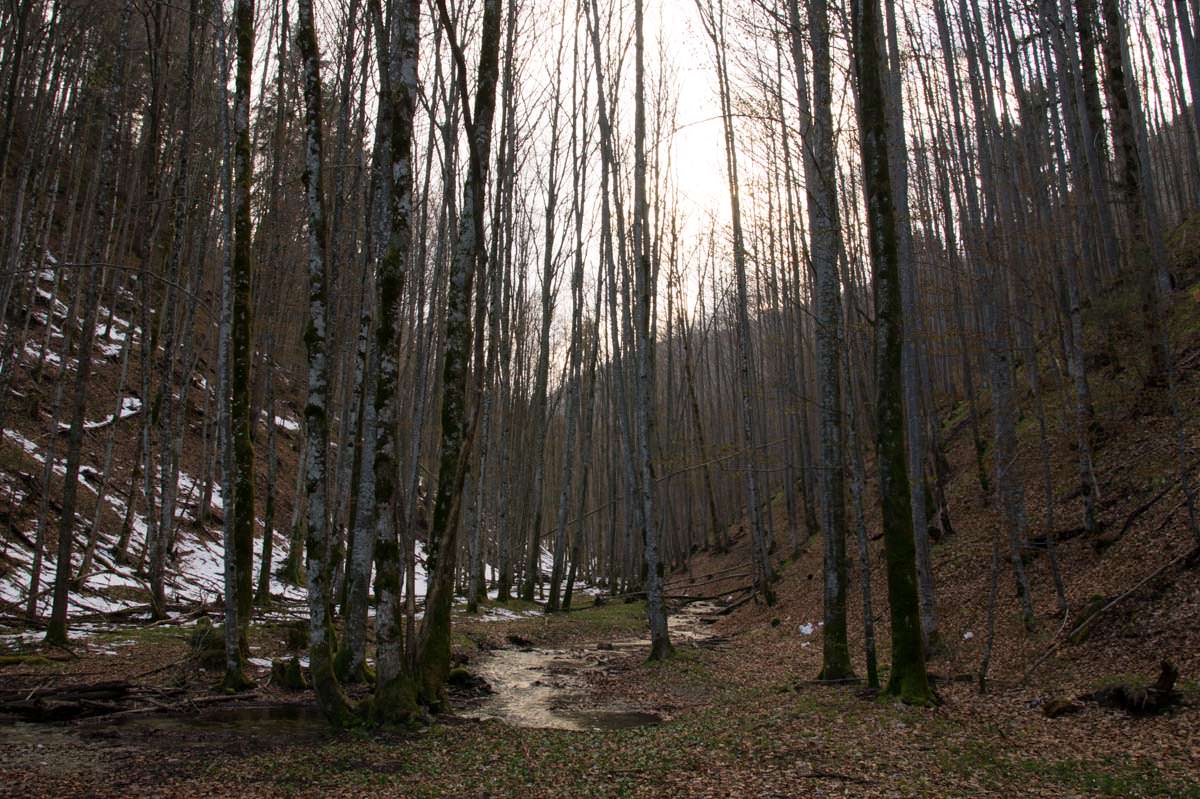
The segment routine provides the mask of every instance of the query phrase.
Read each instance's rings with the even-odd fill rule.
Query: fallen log
[[[107,721],[113,718],[152,714],[153,713],[182,713],[198,710],[202,707],[218,704],[261,699],[263,695],[256,691],[242,693],[206,695],[184,700],[170,704],[156,702],[148,707],[121,709],[109,714],[98,716],[91,716],[80,719],[81,723],[103,721]]]
[[[82,699],[106,699],[119,698],[128,694],[134,687],[131,683],[124,681],[108,681],[87,685],[72,685],[60,687],[41,687],[30,690],[8,691],[0,695],[0,705],[8,701],[41,699],[48,701],[74,701]]]
[[[664,599],[688,604],[699,602],[720,600],[732,595],[740,593],[744,591],[753,591],[753,585],[745,585],[712,595],[704,596],[678,595],[665,595]]]
[[[61,654],[52,654],[29,653],[25,654],[12,654],[0,655],[0,668],[15,665],[46,665],[52,662],[65,662],[72,659],[69,655]]]
[[[131,620],[131,617],[139,615],[150,615],[153,611],[152,606],[148,604],[131,606],[111,611],[97,611],[89,613],[75,615],[74,620],[87,622],[104,621],[119,622],[125,620]],[[163,608],[167,611],[186,613],[192,613],[204,610],[204,605],[198,603],[189,605],[178,603],[169,603]]]
[[[124,706],[114,703],[128,695],[132,686],[127,682],[116,681],[80,686],[69,686],[61,688],[45,687],[19,692],[9,692],[0,699],[0,713],[16,715],[27,721],[38,722],[59,722],[87,716],[111,713],[120,710]]]
[[[757,594],[752,589],[746,596],[734,602],[718,611],[716,615],[728,615],[738,608],[755,598]]]
[[[680,590],[680,591],[726,581],[743,578],[751,576],[749,572],[742,571],[736,574],[731,574],[701,581],[702,582],[692,582],[666,586],[667,590]]]
[[[1122,710],[1134,716],[1154,715],[1178,704],[1181,700],[1181,694],[1174,688],[1179,675],[1178,669],[1170,661],[1162,660],[1159,674],[1154,684],[1144,687],[1122,684],[1108,687],[1080,696],[1079,700],[1094,702],[1104,706]]]

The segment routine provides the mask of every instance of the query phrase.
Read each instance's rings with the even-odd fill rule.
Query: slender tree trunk
[[[436,709],[444,705],[444,683],[450,668],[450,616],[458,542],[459,514],[474,430],[467,408],[467,373],[471,342],[471,293],[474,274],[480,271],[478,261],[485,256],[483,214],[498,74],[501,0],[485,0],[484,5],[474,115],[470,114],[465,60],[455,39],[445,0],[437,0],[441,19],[457,65],[460,97],[470,153],[469,175],[465,183],[457,249],[451,271],[448,292],[438,477],[427,556],[430,584],[418,645],[419,658],[418,695],[423,703]]]
[[[226,499],[233,504],[225,511],[234,515],[233,525],[239,644],[244,653],[248,652],[247,633],[253,608],[253,542],[256,522],[253,435],[254,420],[251,399],[251,367],[254,357],[252,281],[253,277],[251,203],[253,164],[250,142],[251,75],[254,52],[255,0],[237,0],[234,7],[237,61],[233,113],[233,310],[230,351],[231,379],[230,421],[235,470],[233,486],[225,486]]]
[[[879,0],[860,0],[852,4],[851,22],[854,69],[857,87],[863,181],[868,211],[868,228],[876,313],[877,455],[892,626],[892,666],[887,691],[912,704],[928,704],[933,700],[926,674],[916,581],[915,550],[905,446],[901,369],[902,325],[897,230],[889,164],[886,109],[881,58],[881,21]]]
[[[262,608],[270,607],[271,601],[271,570],[273,551],[276,496],[275,485],[278,472],[278,460],[276,436],[275,370],[275,365],[268,354],[267,373],[265,383],[265,401],[267,420],[267,432],[266,441],[268,470],[263,522],[263,541],[255,600],[255,604]],[[273,349],[272,336],[268,335],[266,345],[268,353]]]
[[[758,432],[752,400],[753,380],[751,372],[751,331],[749,319],[749,296],[746,271],[746,257],[740,205],[736,145],[731,115],[733,111],[726,59],[724,33],[725,20],[723,0],[717,0],[717,8],[701,6],[702,16],[710,39],[714,46],[720,90],[727,174],[732,220],[736,291],[735,307],[739,405],[739,418],[742,435],[741,446],[745,454],[744,464],[747,499],[747,514],[750,518],[752,551],[755,588],[768,605],[774,604],[775,598],[771,585],[775,578],[772,566],[760,499],[757,471]]]
[[[843,311],[837,260],[842,247],[835,180],[836,153],[833,136],[831,72],[828,12],[826,0],[811,0],[808,4],[808,28],[813,64],[813,94],[811,107],[804,78],[799,11],[794,0],[789,5],[793,56],[799,77],[805,179],[811,244],[810,251],[815,278],[817,381],[819,391],[821,523],[824,533],[824,590],[823,665],[818,679],[840,681],[854,676],[849,655],[846,615],[847,563],[845,547],[846,530],[841,375],[841,318]]]
[[[115,201],[115,181],[114,166],[122,109],[119,104],[127,60],[128,31],[132,2],[125,0],[118,29],[120,38],[114,64],[111,50],[102,55],[100,73],[109,79],[99,98],[100,138],[98,174],[100,178],[92,224],[92,235],[86,269],[82,329],[77,345],[77,363],[70,426],[67,442],[63,497],[60,518],[52,609],[46,635],[47,643],[62,645],[67,644],[67,612],[72,569],[71,557],[76,519],[76,505],[89,383],[92,367],[97,313]]]
[[[418,0],[402,0],[391,12],[393,31],[385,31],[376,11],[377,43],[384,58],[380,63],[381,101],[389,104],[389,214],[387,247],[377,270],[378,318],[375,347],[378,359],[374,397],[376,434],[373,469],[375,500],[375,534],[378,658],[378,676],[375,712],[378,719],[391,722],[406,720],[415,712],[416,690],[403,656],[401,636],[402,564],[397,525],[403,515],[397,490],[398,360],[400,342],[399,311],[412,252],[413,156],[413,122],[416,108],[420,9]]]
[[[303,66],[305,121],[305,166],[303,175],[307,212],[308,285],[309,317],[304,336],[308,362],[307,397],[305,407],[306,430],[304,503],[307,521],[307,581],[309,616],[309,651],[313,685],[321,711],[336,726],[346,726],[353,720],[353,710],[336,677],[330,614],[332,565],[328,560],[330,531],[328,522],[329,486],[327,476],[329,435],[327,337],[328,320],[325,197],[322,181],[323,156],[322,97],[319,50],[311,0],[298,0],[297,46]]]

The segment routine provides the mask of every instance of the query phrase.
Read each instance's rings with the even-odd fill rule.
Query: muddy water
[[[575,730],[603,730],[652,725],[661,722],[660,716],[616,703],[600,707],[584,703],[588,673],[601,671],[622,652],[649,648],[649,638],[616,641],[608,649],[513,649],[495,650],[473,664],[477,674],[487,680],[494,693],[462,712],[464,716],[485,719],[496,719],[517,727]],[[714,637],[707,627],[717,606],[706,603],[694,603],[668,618],[669,629],[673,642],[697,644]]]

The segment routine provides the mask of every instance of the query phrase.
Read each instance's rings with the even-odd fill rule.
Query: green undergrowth
[[[647,622],[644,602],[627,603],[612,601],[596,606],[588,596],[585,605],[577,605],[568,613],[557,613],[525,616],[500,623],[472,619],[466,615],[456,620],[454,631],[477,645],[481,641],[491,646],[506,646],[509,638],[516,637],[537,645],[550,645],[592,642],[642,636],[647,631]],[[509,602],[505,607],[518,612],[542,607],[531,603],[525,603],[529,609]]]
[[[1034,781],[1079,795],[1106,797],[1171,797],[1175,799],[1200,799],[1200,784],[1184,775],[1165,772],[1153,764],[1138,761],[1128,757],[1105,757],[1094,761],[1080,758],[1036,758],[1006,755],[984,742],[949,743],[939,759],[945,769],[974,779],[990,790],[1001,791],[1017,782]]]

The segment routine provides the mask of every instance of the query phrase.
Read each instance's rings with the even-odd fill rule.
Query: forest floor
[[[1183,707],[1146,719],[1086,704],[1071,716],[1048,720],[1041,711],[1046,688],[998,681],[984,697],[969,682],[939,681],[940,707],[910,708],[851,687],[814,684],[820,660],[819,634],[725,616],[706,626],[706,634],[678,638],[676,655],[664,663],[645,663],[645,648],[621,646],[645,632],[643,605],[615,603],[548,617],[520,614],[537,609],[519,605],[516,618],[460,621],[454,651],[469,670],[483,665],[496,648],[549,652],[592,664],[573,673],[585,686],[570,700],[584,707],[621,707],[644,714],[637,726],[583,730],[529,728],[468,717],[478,702],[461,699],[455,713],[414,731],[331,731],[317,714],[310,692],[286,693],[259,674],[261,686],[248,697],[190,709],[181,699],[168,700],[174,710],[53,724],[6,723],[0,726],[0,796],[211,796],[586,797],[1025,796],[1200,797],[1200,691],[1194,681],[1182,683]],[[122,629],[83,640],[71,660],[27,663],[0,669],[0,690],[126,679],[162,690],[184,688],[187,699],[210,697],[218,673],[199,670],[190,661],[187,628]],[[287,647],[281,625],[255,626],[251,645],[262,658],[285,655]]]

